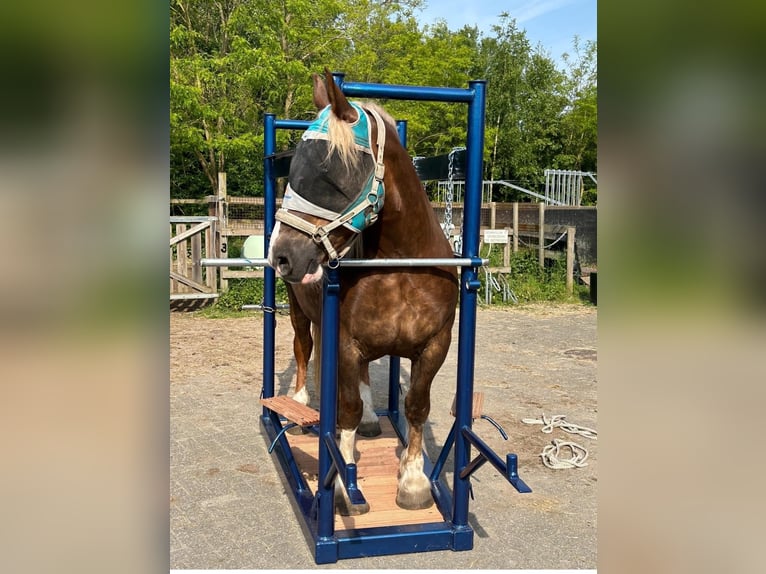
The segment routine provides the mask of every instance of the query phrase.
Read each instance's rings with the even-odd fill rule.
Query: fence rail
[[[205,269],[200,262],[204,257],[216,256],[221,254],[216,247],[216,229],[218,221],[216,217],[192,216],[188,217],[172,216],[169,223],[169,264],[170,300],[212,299],[218,297],[217,269]]]
[[[202,199],[170,199],[170,207],[190,205],[207,206],[208,215],[170,216],[170,284],[171,300],[214,299],[217,293],[228,289],[228,279],[263,277],[262,260],[254,260],[245,266],[254,269],[245,269],[233,259],[227,259],[229,238],[264,234],[264,197],[227,197],[223,195],[212,195]],[[547,259],[567,256],[567,287],[571,292],[574,279],[574,262],[577,258],[582,268],[595,269],[595,208],[577,208],[545,205],[541,203],[506,203],[490,202],[481,204],[481,229],[508,230],[508,239],[504,249],[504,265],[487,269],[493,274],[509,273],[508,253],[518,251],[520,245],[537,249],[541,267]],[[463,204],[455,201],[451,206],[453,223],[458,230],[462,228]],[[434,201],[432,206],[439,220],[443,220],[447,207],[444,202]],[[571,210],[588,217],[573,224],[567,221]],[[575,230],[579,248],[575,251]],[[277,207],[282,203],[278,198]]]

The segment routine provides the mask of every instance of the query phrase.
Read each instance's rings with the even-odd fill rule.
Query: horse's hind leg
[[[408,444],[400,456],[399,478],[396,501],[397,505],[405,509],[412,510],[428,508],[433,504],[430,481],[423,471],[424,462],[423,453],[423,431],[430,409],[430,388],[433,379],[445,359],[451,338],[451,329],[446,329],[431,341],[421,355],[412,361],[410,388],[405,399],[405,415],[409,425]]]
[[[361,436],[368,437],[375,437],[382,433],[379,420],[374,410],[369,375],[369,364],[364,364],[361,369],[361,379],[359,385],[360,395],[363,405],[363,411],[361,420],[359,425],[358,432]]]

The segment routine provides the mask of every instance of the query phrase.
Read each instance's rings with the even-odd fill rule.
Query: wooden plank
[[[170,246],[172,246],[191,237],[200,232],[211,225],[211,221],[205,221],[194,226],[180,233],[174,237],[170,241]],[[185,230],[186,226],[182,224],[179,224],[178,228],[181,229],[182,225]]]
[[[202,255],[202,236],[200,232],[190,238],[191,246],[191,277],[193,281],[202,284],[202,268],[200,263]]]
[[[237,222],[221,229],[221,235],[225,237],[242,237],[252,235],[264,234],[264,226],[262,223],[258,225],[239,225],[238,219],[234,221]]]
[[[474,419],[479,418],[483,414],[484,394],[483,392],[474,392],[472,402],[472,413],[471,418]],[[450,410],[450,414],[454,417],[456,413],[456,401],[457,397],[455,396]]]
[[[170,294],[170,301],[181,300],[186,300],[207,299],[218,298],[220,294],[214,293],[184,293],[180,294]]]
[[[274,397],[261,399],[260,401],[263,405],[293,422],[297,423],[301,426],[309,426],[319,424],[319,412],[312,408],[302,404],[289,397],[283,395]]]
[[[573,293],[574,279],[573,281],[574,273],[574,261],[575,231],[575,227],[567,227],[567,240],[566,263],[566,285],[567,291],[570,295]]]
[[[183,240],[176,243],[176,251],[177,255],[176,262],[176,271],[179,276],[186,277],[188,273],[187,246],[187,240]],[[188,226],[183,223],[179,223],[176,227],[176,234],[183,233],[187,230]],[[184,293],[189,291],[189,286],[183,283],[179,283],[178,288],[178,292]],[[173,241],[171,238],[171,246],[173,245]]]
[[[196,204],[206,204],[208,199],[200,199],[178,198],[176,199],[170,199],[170,205]]]
[[[204,246],[206,257],[217,257],[217,255],[214,247],[215,229],[215,223],[205,230],[205,242]],[[217,273],[217,267],[207,267],[205,270],[205,284],[212,290],[216,290],[217,283],[216,279]]]
[[[264,270],[241,271],[243,270],[232,271],[228,270],[224,271],[222,267],[221,277],[225,279],[244,278],[264,278]]]
[[[205,284],[198,283],[187,277],[170,271],[170,277],[180,283],[197,291],[201,293],[208,293],[208,288]]]

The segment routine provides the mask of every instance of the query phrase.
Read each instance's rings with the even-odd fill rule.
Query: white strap
[[[309,201],[296,192],[288,182],[284,195],[282,203],[282,208],[309,214],[331,221],[340,216],[340,213],[319,206]]]

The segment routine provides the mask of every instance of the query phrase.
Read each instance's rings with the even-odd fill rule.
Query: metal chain
[[[442,227],[446,237],[449,240],[454,227],[452,220],[452,206],[454,194],[453,189],[454,185],[453,181],[454,177],[454,150],[449,153],[448,158],[449,162],[448,167],[448,177],[447,196],[445,206],[444,222]]]
[[[452,212],[454,196],[454,182],[456,169],[455,158],[458,152],[467,149],[463,147],[456,147],[451,150],[448,155],[448,176],[447,195],[445,205],[445,215],[442,227],[446,237],[449,240],[455,227],[452,221]],[[456,236],[454,239],[455,243],[453,247],[455,252],[462,252],[462,237]]]

